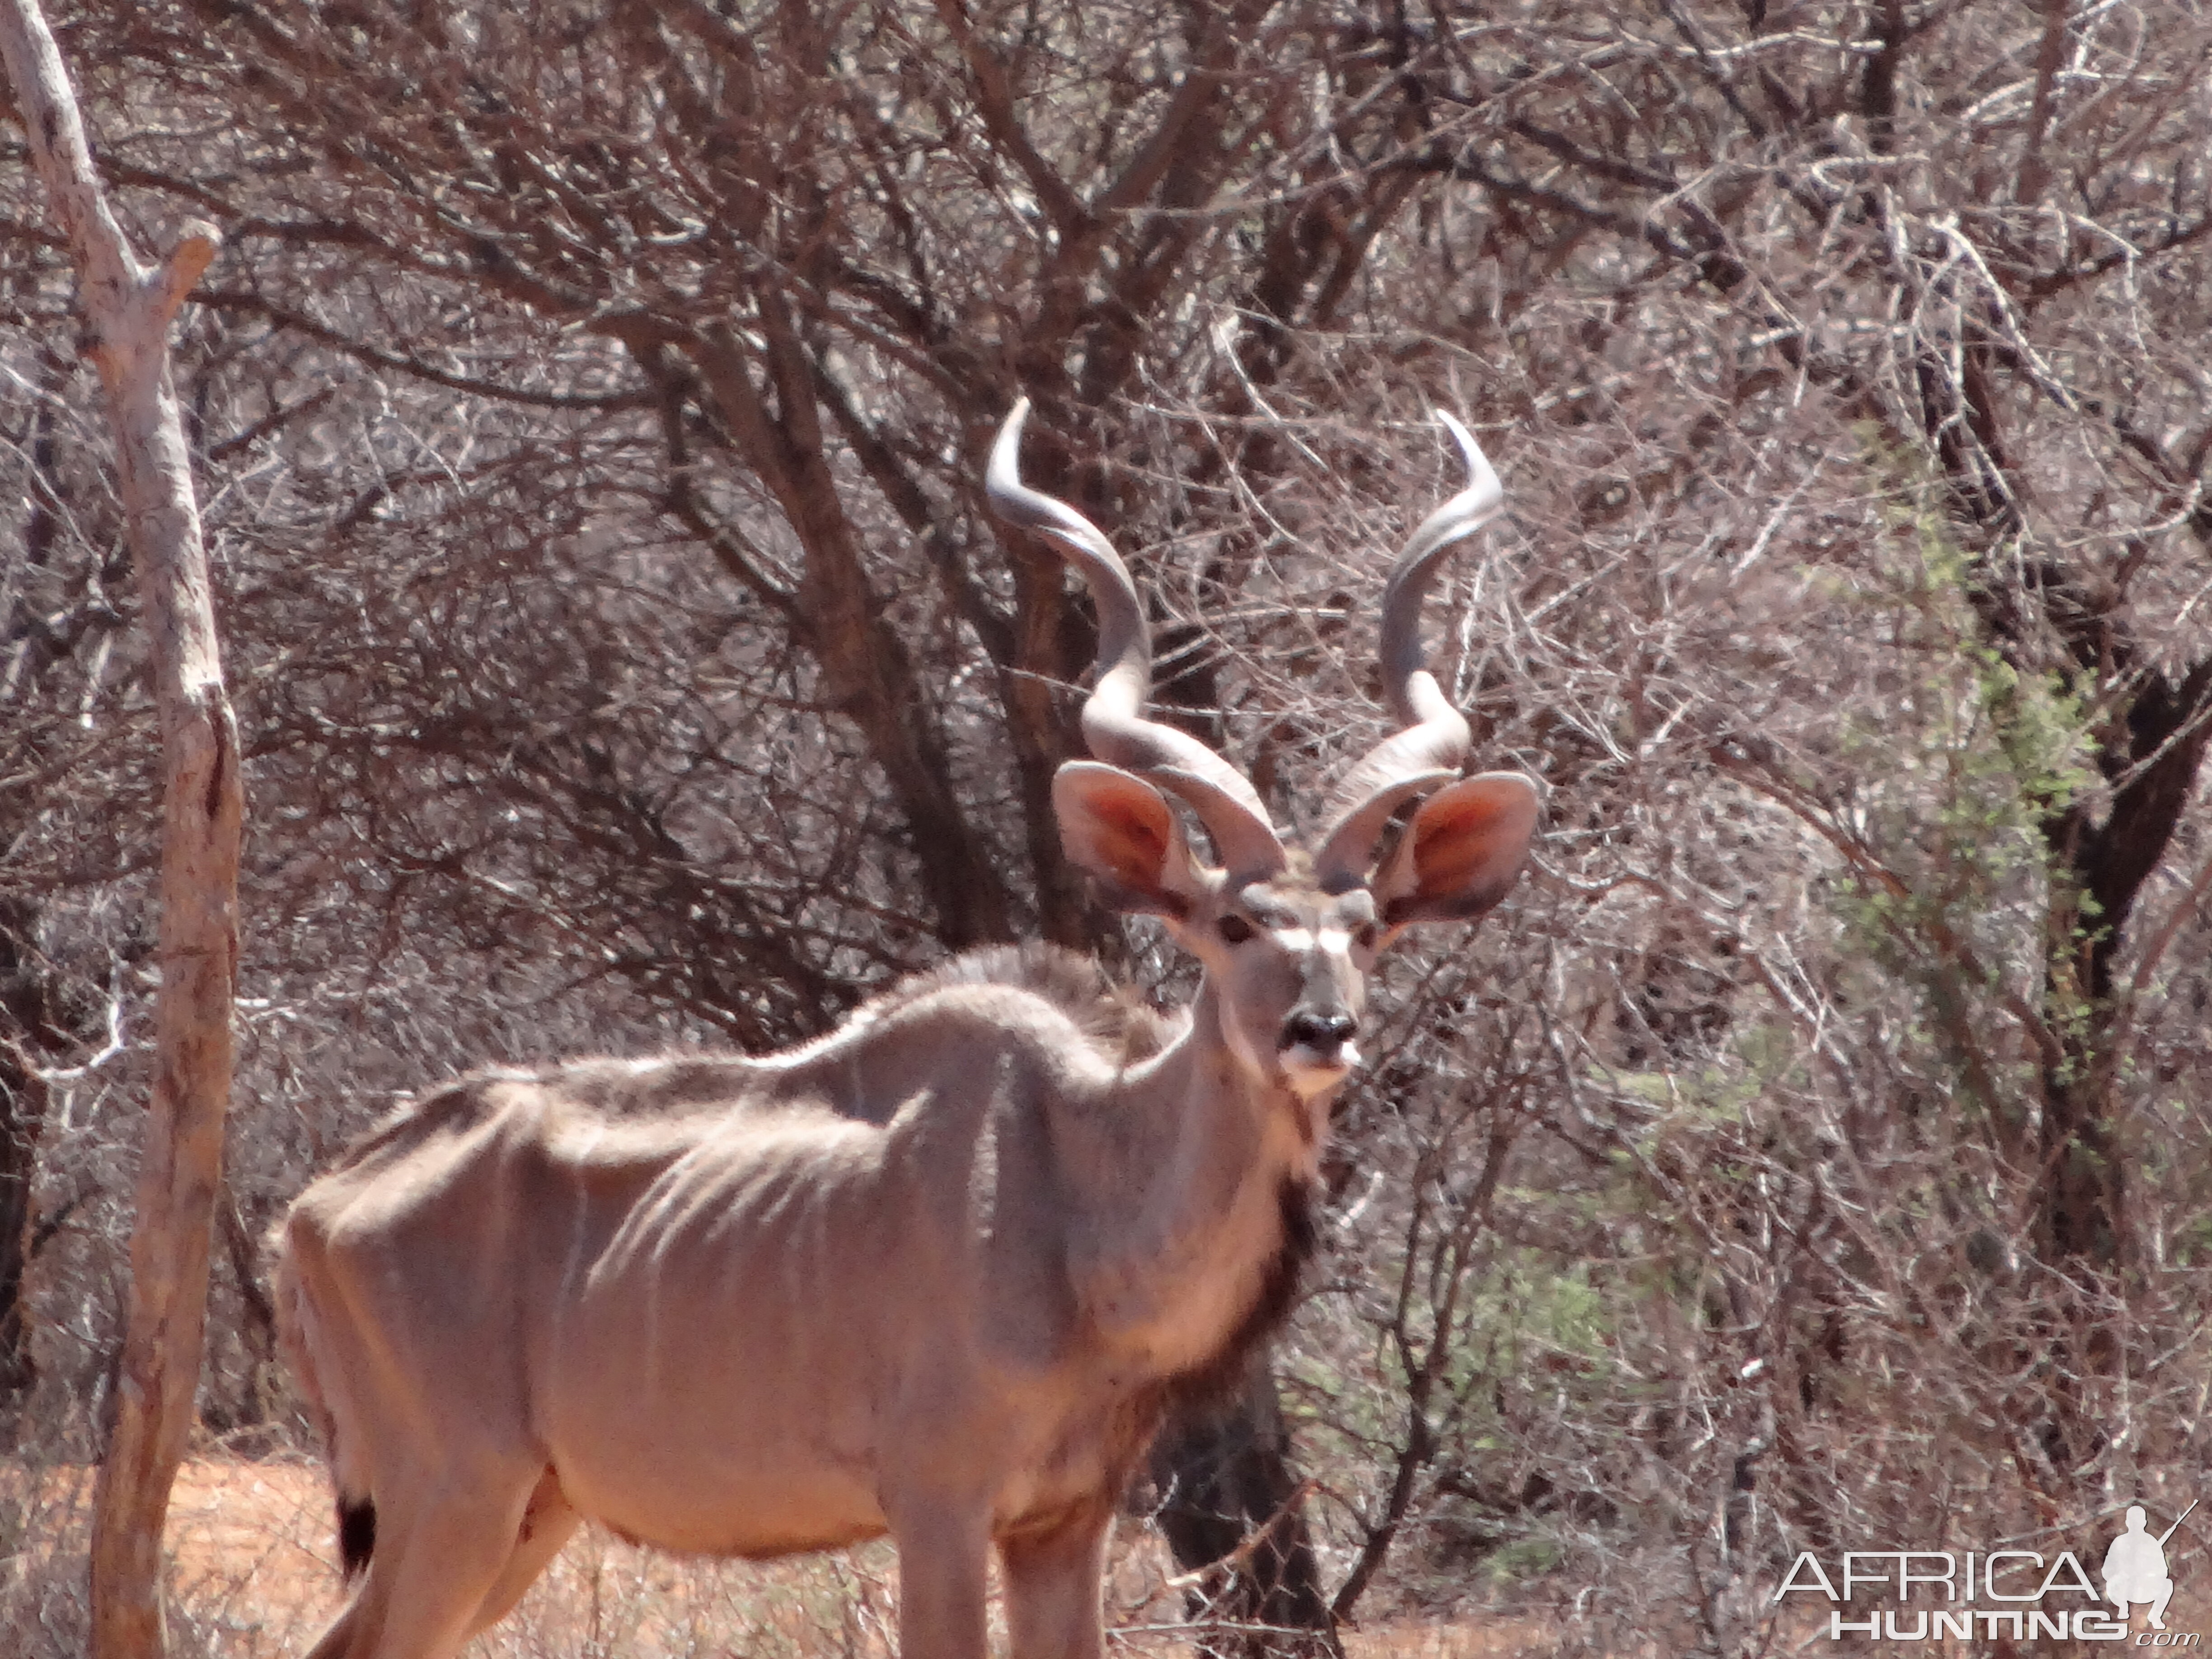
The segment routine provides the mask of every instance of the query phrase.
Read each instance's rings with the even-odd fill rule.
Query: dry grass
[[[889,1545],[764,1565],[693,1560],[634,1547],[586,1527],[512,1617],[476,1644],[471,1659],[893,1659],[897,1563]],[[297,1659],[337,1607],[339,1590],[327,1486],[320,1467],[302,1462],[198,1461],[185,1467],[173,1495],[168,1528],[173,1659]],[[0,1654],[9,1659],[71,1659],[82,1651],[82,1546],[93,1487],[89,1468],[52,1469],[33,1477],[0,1465]],[[1113,1659],[1190,1659],[1194,1645],[1163,1547],[1149,1528],[1127,1527],[1116,1553],[1107,1593]],[[1346,1633],[1347,1659],[1514,1659],[1561,1650],[1559,1621],[1525,1617],[1466,1621],[1396,1621]],[[1776,1655],[1829,1650],[1825,1619],[1805,1615],[1770,1632],[1765,1650]],[[2188,1572],[2168,1621],[2179,1632],[2212,1626],[2212,1608]],[[1924,1651],[1951,1654],[1956,1644],[1936,1644]]]
[[[477,1659],[696,1659],[738,1654],[759,1659],[892,1659],[896,1563],[889,1545],[767,1565],[690,1560],[631,1547],[587,1527],[510,1618],[477,1644]],[[173,1493],[168,1527],[173,1648],[177,1658],[288,1659],[303,1653],[338,1605],[339,1590],[327,1486],[321,1468],[307,1462],[207,1461],[187,1464]],[[68,1468],[0,1481],[0,1650],[27,1659],[55,1659],[81,1650],[81,1552],[91,1495],[91,1470]],[[1187,1659],[1193,1648],[1164,1551],[1149,1529],[1125,1528],[1107,1591],[1114,1650],[1120,1659]],[[1510,1620],[1491,1626],[1408,1623],[1349,1634],[1351,1659],[1499,1659],[1553,1649],[1533,1624]]]

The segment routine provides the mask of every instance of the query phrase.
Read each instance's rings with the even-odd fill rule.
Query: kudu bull
[[[1288,849],[1249,781],[1194,737],[1146,720],[1149,640],[1134,584],[1103,534],[1071,507],[1022,484],[1017,462],[1025,401],[1006,421],[989,458],[988,494],[1002,517],[1057,542],[1085,578],[1099,612],[1098,674],[1081,720],[1091,755],[1058,773],[1054,800],[1066,853],[1121,909],[1155,915],[1204,971],[1186,1016],[1149,1034],[1074,957],[988,951],[895,990],[819,1041],[774,1056],[586,1061],[477,1074],[395,1111],[298,1200],[281,1232],[277,1279],[287,1352],[331,1460],[351,1600],[313,1651],[317,1659],[443,1659],[510,1609],[583,1517],[672,1550],[753,1558],[835,1547],[889,1533],[900,1550],[899,1643],[904,1659],[982,1659],[988,1551],[998,1549],[1015,1659],[1096,1659],[1103,1554],[1115,1502],[1165,1410],[1186,1392],[1226,1376],[1289,1304],[1331,1097],[1355,1063],[1366,978],[1376,955],[1410,924],[1478,917],[1515,882],[1538,813],[1534,787],[1518,774],[1460,777],[1470,729],[1420,664],[1419,610],[1440,552],[1495,517],[1503,492],[1472,436],[1447,416],[1473,481],[1416,530],[1389,580],[1382,636],[1385,686],[1401,726],[1349,774],[1310,857]],[[1204,826],[1215,861],[1196,856],[1170,797]],[[1376,857],[1393,817],[1419,801],[1385,856]]]

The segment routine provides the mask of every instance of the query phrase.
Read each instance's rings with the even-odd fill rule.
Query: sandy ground
[[[750,1659],[890,1659],[896,1595],[896,1559],[887,1547],[765,1565],[689,1561],[630,1547],[587,1527],[514,1614],[477,1644],[482,1659],[564,1659],[620,1653],[626,1659],[696,1659],[742,1655]],[[336,1610],[340,1595],[328,1490],[321,1468],[306,1462],[190,1462],[173,1489],[167,1533],[176,1614],[223,1659],[295,1659]],[[1115,1652],[1124,1659],[1187,1659],[1190,1649],[1162,1551],[1150,1535],[1128,1528],[1131,1542],[1119,1552],[1107,1594]],[[1399,1625],[1349,1633],[1350,1659],[1493,1659],[1550,1650],[1539,1631],[1509,1621],[1495,1625]],[[77,1512],[89,1506],[89,1474],[69,1480]]]
[[[896,1559],[887,1545],[763,1565],[686,1560],[628,1547],[587,1527],[515,1613],[476,1646],[474,1659],[893,1659]],[[173,1493],[167,1540],[172,1559],[172,1651],[182,1659],[300,1659],[339,1604],[331,1504],[322,1469],[307,1462],[200,1461],[186,1465]],[[0,1592],[33,1579],[58,1550],[81,1549],[93,1483],[90,1470],[46,1470],[33,1477],[0,1463]],[[1192,1659],[1191,1636],[1162,1546],[1146,1528],[1127,1528],[1107,1589],[1111,1659]],[[1349,1659],[1513,1659],[1558,1651],[1561,1631],[1538,1620],[1498,1620],[1383,1623],[1346,1633]],[[2193,1553],[2176,1570],[2184,1584],[2167,1621],[2182,1638],[2212,1630],[2212,1611]],[[1839,1652],[1821,1619],[1802,1608],[1786,1632],[1774,1631],[1772,1653]],[[1647,1632],[1632,1644],[1639,1659],[1677,1647]],[[1846,1641],[1859,1652],[1892,1651],[1895,1644],[1855,1636]],[[1944,1655],[1986,1649],[1942,1642],[1917,1650]],[[72,1567],[70,1583],[52,1585],[70,1601],[80,1594]],[[2149,1646],[2155,1638],[2140,1632],[2129,1644]]]

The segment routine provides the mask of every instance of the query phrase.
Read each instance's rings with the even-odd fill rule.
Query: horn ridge
[[[1127,568],[1103,532],[1072,505],[1024,484],[1019,476],[1019,440],[1030,404],[1027,396],[1018,398],[994,438],[986,471],[986,497],[1002,520],[1048,538],[1083,577],[1092,596],[1100,626],[1096,677],[1079,721],[1086,745],[1096,758],[1137,774],[1187,801],[1206,828],[1225,868],[1247,878],[1279,872],[1288,865],[1285,852],[1255,788],[1236,767],[1191,735],[1144,716],[1151,687],[1151,641],[1141,599]]]
[[[1499,517],[1504,508],[1503,484],[1470,431],[1450,411],[1437,410],[1437,417],[1454,438],[1468,471],[1468,483],[1418,525],[1400,551],[1383,588],[1379,650],[1384,698],[1402,728],[1371,748],[1331,793],[1316,869],[1325,880],[1365,874],[1382,830],[1399,805],[1460,773],[1472,749],[1472,729],[1426,668],[1421,623],[1424,602],[1446,551]]]

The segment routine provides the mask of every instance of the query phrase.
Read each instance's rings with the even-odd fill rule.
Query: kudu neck
[[[1126,1073],[1105,1116],[1121,1131],[1123,1156],[1115,1192],[1101,1195],[1108,1203],[1144,1218],[1146,1230],[1195,1233],[1231,1212],[1249,1190],[1273,1194],[1285,1179],[1304,1182],[1315,1176],[1329,1113],[1329,1096],[1303,1100],[1279,1074],[1271,1079],[1259,1073],[1254,1062],[1267,1057],[1240,1054],[1229,1035],[1220,994],[1210,981],[1203,981],[1190,1006],[1187,1029],[1157,1055]]]
[[[1079,1293],[1101,1333],[1138,1363],[1171,1374],[1210,1358],[1249,1316],[1285,1250],[1285,1192],[1310,1186],[1316,1149],[1301,1126],[1309,1112],[1326,1113],[1325,1103],[1302,1102],[1285,1084],[1269,1088],[1235,1052],[1224,1033],[1218,996],[1201,986],[1186,1031],[1152,1059],[1127,1071],[1091,1122],[1092,1140],[1085,1243],[1074,1261]]]

